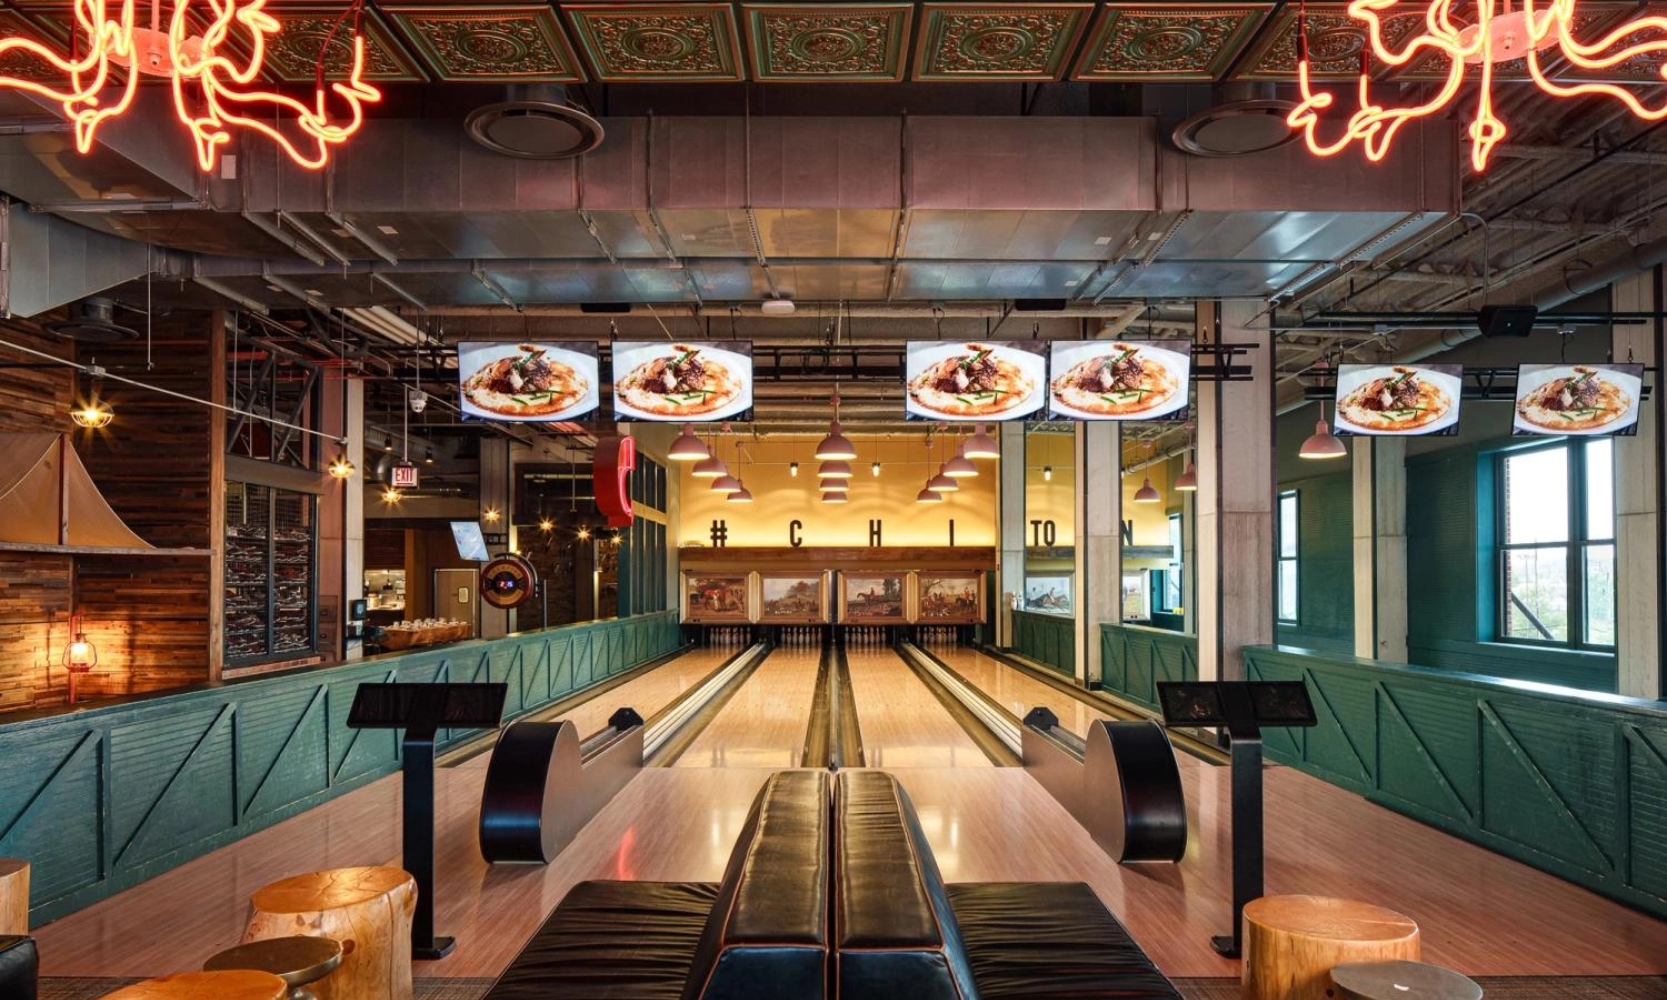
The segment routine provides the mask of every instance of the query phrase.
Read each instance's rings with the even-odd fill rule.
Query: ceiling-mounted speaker
[[[1067,306],[1067,299],[1015,299],[1014,304],[1014,310],[1018,312],[1057,312],[1064,311]]]
[[[1175,128],[1171,136],[1173,144],[1182,151],[1203,157],[1228,157],[1246,155],[1276,148],[1295,139],[1299,133],[1287,124],[1287,116],[1296,105],[1292,101],[1276,99],[1273,83],[1240,83],[1224,84],[1216,93],[1216,103],[1211,107],[1188,118]]]
[[[1539,312],[1535,306],[1486,306],[1478,311],[1477,324],[1482,336],[1486,338],[1505,337],[1525,337],[1530,336]]]
[[[515,84],[508,88],[504,100],[478,108],[468,114],[464,123],[467,134],[477,143],[500,154],[524,159],[556,159],[576,157],[596,148],[604,139],[603,127],[596,119],[572,106],[567,99],[565,88],[557,84]]]

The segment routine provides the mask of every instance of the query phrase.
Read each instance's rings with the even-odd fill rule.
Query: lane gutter
[[[893,648],[893,652],[922,682],[991,762],[998,766],[1022,766],[1022,758],[1016,748],[1018,744],[1018,728],[1010,723],[1011,715],[1000,710],[990,712],[988,703],[975,694],[958,693],[953,680],[947,676],[940,666],[911,643],[905,642]],[[969,688],[963,680],[959,686],[964,689]],[[1000,718],[1005,713],[1007,720]]]
[[[648,719],[644,734],[644,766],[671,767],[730,701],[774,649],[769,643],[760,642],[743,650],[677,700]]]

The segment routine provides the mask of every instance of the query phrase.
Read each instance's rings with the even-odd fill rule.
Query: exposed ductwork
[[[604,139],[604,127],[596,119],[571,105],[564,87],[558,84],[510,84],[503,100],[485,105],[470,112],[464,120],[464,132],[478,144],[496,153],[523,159],[550,160],[577,157],[595,149]]]

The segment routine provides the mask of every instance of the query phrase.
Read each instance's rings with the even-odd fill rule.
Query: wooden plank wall
[[[78,685],[84,699],[171,689],[210,678],[210,597],[208,558],[121,557],[10,553],[0,555],[0,712],[51,705],[65,700],[68,680],[58,662],[68,635],[68,615],[78,610],[101,659],[98,668]],[[116,420],[102,431],[77,430],[67,416],[78,389],[71,369],[0,368],[0,431],[73,432],[76,450],[111,507],[143,538],[158,546],[208,548],[212,543],[209,515],[212,479],[211,414],[207,408],[109,381],[101,393],[116,412]],[[79,359],[204,399],[215,379],[210,360],[210,316],[201,313],[158,319],[151,351],[154,367],[146,371],[145,342],[79,348]],[[67,358],[75,349],[28,320],[0,323],[6,339]],[[0,361],[32,363],[35,358],[7,357],[0,349]]]

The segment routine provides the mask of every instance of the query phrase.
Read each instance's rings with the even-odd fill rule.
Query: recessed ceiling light
[[[1079,279],[1068,279],[1063,282],[1065,287],[1073,287],[1079,284]]]

